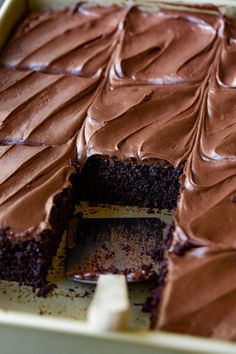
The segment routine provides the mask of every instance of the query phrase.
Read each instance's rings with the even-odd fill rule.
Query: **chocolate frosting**
[[[127,16],[122,37],[119,46],[117,54],[114,61],[114,69],[119,77],[128,79],[156,84],[171,84],[196,81],[198,82],[204,78],[214,55],[214,50],[217,40],[217,34],[222,24],[219,16],[215,15],[194,14],[190,12],[179,11],[177,12],[164,10],[152,13],[141,12],[136,9],[132,9]]]
[[[78,137],[78,152],[80,161],[85,161],[87,157],[93,154],[104,154],[117,157],[124,160],[132,156],[139,162],[154,158],[164,159],[176,166],[186,160],[191,151],[196,133],[196,125],[199,113],[199,102],[202,91],[201,83],[209,68],[209,64],[213,59],[218,46],[219,39],[217,35],[223,25],[223,21],[221,17],[215,14],[211,15],[195,15],[183,12],[161,11],[154,13],[143,13],[134,8],[127,14],[120,40],[113,54],[104,77],[100,85],[93,103],[89,108],[87,116]]]
[[[173,240],[168,258],[169,270],[167,281],[159,311],[160,315],[156,327],[161,329],[231,339],[235,339],[234,270],[235,266],[236,154],[235,136],[236,92],[236,21],[226,18],[214,7],[205,8],[203,12],[195,8],[187,10],[161,10],[154,12],[143,12],[135,8],[102,7],[88,8],[79,6],[70,11],[38,13],[30,15],[17,30],[1,55],[0,61],[6,68],[0,70],[0,133],[2,173],[0,187],[0,223],[12,226],[13,230],[20,235],[26,229],[33,228],[40,230],[47,227],[54,196],[69,184],[69,177],[74,171],[68,160],[75,158],[75,147],[77,147],[77,157],[81,165],[93,154],[106,155],[124,160],[133,157],[140,163],[158,159],[174,166],[185,165],[180,196],[174,218],[175,228]],[[171,252],[182,245],[192,249],[181,258]],[[24,217],[21,211],[23,205],[25,210]]]
[[[52,75],[41,73],[26,71],[23,72],[5,68],[1,68],[0,73],[0,143],[6,144],[26,143],[32,145],[38,145],[43,144],[52,145],[63,144],[73,137],[81,126],[86,114],[86,110],[91,102],[94,90],[98,82],[98,78],[87,78],[59,75]]]
[[[12,39],[7,45],[0,58],[0,63],[4,64],[11,67],[44,71],[52,73],[65,73],[73,75],[88,76],[99,75],[109,59],[112,51],[117,41],[120,30],[119,24],[125,16],[126,9],[114,6],[112,7],[96,7],[87,9],[82,6],[70,11],[66,10],[59,12],[32,13],[19,27]]]
[[[72,138],[68,143],[58,146],[36,146],[16,145],[0,146],[0,213],[1,227],[11,226],[11,230],[19,241],[27,236],[27,233],[37,235],[45,229],[50,229],[50,215],[54,202],[54,197],[59,194],[65,189],[71,187],[70,177],[75,173],[75,169],[70,163],[71,159],[75,159],[75,144]]]
[[[207,245],[213,247],[236,248],[235,231],[236,225],[234,216],[236,209],[235,199],[236,191],[236,146],[235,139],[236,129],[234,120],[236,112],[235,102],[236,98],[236,69],[235,65],[236,59],[236,48],[233,27],[233,23],[230,32],[226,23],[223,35],[218,46],[218,51],[210,68],[208,81],[203,84],[204,91],[202,97],[201,109],[198,120],[198,131],[194,146],[186,164],[184,181],[176,215],[176,229],[174,242],[183,242],[187,240],[196,245]]]
[[[163,330],[183,333],[188,334],[194,334],[222,339],[236,340],[236,330],[234,325],[236,316],[236,305],[235,301],[236,291],[236,274],[235,270],[236,262],[236,255],[234,250],[228,250],[220,253],[208,252],[202,247],[190,252],[184,257],[180,257],[173,254],[169,255],[169,268],[167,282],[165,288],[165,292],[159,314],[158,328]]]

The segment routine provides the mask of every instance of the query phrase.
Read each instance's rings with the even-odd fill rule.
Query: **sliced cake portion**
[[[110,58],[113,49],[117,42],[122,26],[120,26],[127,11],[126,9],[117,6],[105,7],[90,7],[78,5],[73,9],[66,9],[62,11],[54,12],[52,11],[31,13],[22,23],[17,29],[12,38],[3,51],[0,59],[0,63],[9,67],[16,67],[22,69],[30,69],[36,71],[44,71],[56,74],[61,73],[70,75],[89,76],[99,75],[107,64]]]
[[[46,146],[9,145],[0,147],[0,204],[0,279],[15,280],[39,288],[45,281],[48,269],[55,254],[66,226],[73,213],[75,201],[75,194],[73,190],[73,176],[77,171],[71,162],[75,159],[76,154],[73,140],[64,145],[54,147]]]
[[[99,87],[94,99],[88,110],[87,116],[82,125],[78,135],[77,144],[78,158],[82,166],[80,178],[80,199],[124,204],[173,209],[176,205],[177,197],[179,193],[180,183],[179,178],[182,172],[183,165],[191,150],[195,133],[195,127],[198,119],[200,92],[199,86],[195,83],[180,85],[136,85],[136,82],[108,77]]]

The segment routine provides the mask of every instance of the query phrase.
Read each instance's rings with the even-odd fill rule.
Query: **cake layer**
[[[15,280],[42,290],[46,283],[47,272],[55,255],[63,233],[74,211],[75,199],[75,193],[73,189],[73,180],[76,170],[71,161],[75,159],[76,154],[74,139],[66,144],[54,147],[48,146],[34,146],[16,145],[0,146],[0,218],[1,222],[0,229],[0,279]]]
[[[113,49],[117,41],[121,28],[120,23],[123,21],[126,10],[119,7],[99,7],[89,8],[77,6],[73,9],[57,12],[40,12],[30,14],[19,27],[6,47],[0,58],[0,63],[7,66],[38,71],[44,71],[54,73],[65,73],[70,75],[89,76],[99,75],[108,62]]]
[[[123,162],[114,159],[98,156],[93,156],[88,159],[79,176],[79,181],[78,196],[80,200],[109,203],[114,204],[132,205],[148,207],[171,209],[175,208],[180,187],[179,178],[182,173],[182,168],[175,168],[165,161],[161,160],[151,161],[145,164],[141,164],[131,160]]]
[[[50,285],[47,284],[47,277],[50,266],[60,244],[63,233],[69,221],[73,214],[75,199],[73,188],[68,187],[64,184],[65,189],[57,191],[57,195],[53,198],[53,205],[51,206],[50,215],[48,219],[47,225],[40,224],[40,228],[31,228],[24,232],[16,233],[10,227],[4,226],[0,226],[0,279],[15,281],[31,286],[35,289],[37,289],[38,295],[46,295],[50,289]],[[31,210],[30,217],[37,213],[37,199],[35,198],[31,206]],[[21,212],[25,210],[22,204],[21,209],[18,206],[18,218],[22,216]],[[28,221],[28,226],[32,224],[28,218],[23,221]],[[48,198],[49,204],[52,204],[52,199]]]
[[[230,250],[222,252],[208,252],[203,248],[198,248],[181,257],[173,254],[168,255],[168,266],[169,270],[162,299],[162,304],[158,318],[158,328],[168,331],[212,337],[224,339],[236,340],[235,320],[236,312],[235,298],[236,294],[236,289],[235,285],[236,277],[235,269],[236,263],[236,254],[234,250]]]
[[[72,77],[60,75],[51,75],[43,73],[37,73],[29,71],[21,71],[10,69],[0,68],[0,144],[19,144],[26,143],[32,145],[38,145],[42,144],[55,145],[67,143],[77,132],[82,124],[98,83],[97,78],[86,78]]]

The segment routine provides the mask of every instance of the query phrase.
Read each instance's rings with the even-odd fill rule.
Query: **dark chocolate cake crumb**
[[[142,310],[144,312],[151,313],[151,329],[156,322],[156,319],[158,315],[158,311],[157,311],[159,303],[161,302],[164,286],[165,286],[166,278],[168,270],[168,263],[166,259],[164,259],[162,263],[159,276],[158,275],[154,281],[154,283],[153,287],[150,291],[150,295],[147,299],[143,305]]]
[[[75,203],[74,196],[74,192],[72,188],[68,188],[63,191],[63,193],[57,196],[54,201],[54,207],[52,210],[50,218],[50,222],[53,227],[51,230],[44,230],[41,234],[36,237],[30,237],[30,239],[23,242],[14,243],[11,241],[14,234],[9,227],[0,227],[0,278],[4,280],[16,281],[22,284],[31,286],[38,296],[45,296],[56,286],[53,284],[48,284],[46,278],[53,259],[61,241],[61,237],[70,218],[72,217]]]
[[[55,284],[49,284],[45,283],[45,284],[40,286],[39,289],[36,290],[36,293],[38,297],[45,297],[55,289],[57,288],[57,285]]]
[[[79,176],[79,200],[88,200],[91,204],[96,203],[103,203],[141,206],[144,207],[163,209],[161,208],[175,209],[180,187],[179,178],[182,173],[182,168],[175,168],[171,166],[161,167],[156,161],[152,165],[146,164],[139,164],[134,161],[122,162],[118,160],[95,155],[88,159]]]

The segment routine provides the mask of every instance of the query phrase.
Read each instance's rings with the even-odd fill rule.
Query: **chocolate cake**
[[[179,180],[182,170],[180,166],[176,168],[164,161],[155,160],[152,162],[137,163],[137,161],[130,160],[121,161],[115,158],[111,158],[98,155],[93,155],[88,159],[79,176],[79,183],[78,196],[79,200],[84,200],[94,202],[98,202],[114,204],[133,205],[138,206],[171,209],[175,208],[180,186]]]
[[[65,144],[56,146],[5,145],[0,147],[0,167],[1,173],[0,196],[0,218],[1,222],[0,233],[0,271],[1,279],[14,280],[25,283],[37,288],[45,286],[45,279],[52,260],[68,221],[73,212],[75,199],[72,188],[73,182],[73,176],[77,171],[70,161],[76,158],[73,140]]]
[[[0,133],[2,174],[0,216],[1,232],[0,255],[1,259],[0,278],[13,279],[37,286],[45,276],[62,234],[73,210],[73,197],[71,176],[75,175],[79,199],[161,208],[176,209],[168,236],[163,247],[167,248],[158,287],[154,292],[153,327],[158,329],[235,340],[234,277],[235,246],[236,176],[235,116],[236,112],[236,21],[225,16],[214,6],[159,9],[151,12],[142,11],[136,7],[89,7],[80,5],[71,10],[30,14],[15,32],[0,55]],[[77,173],[77,163],[81,167]]]

